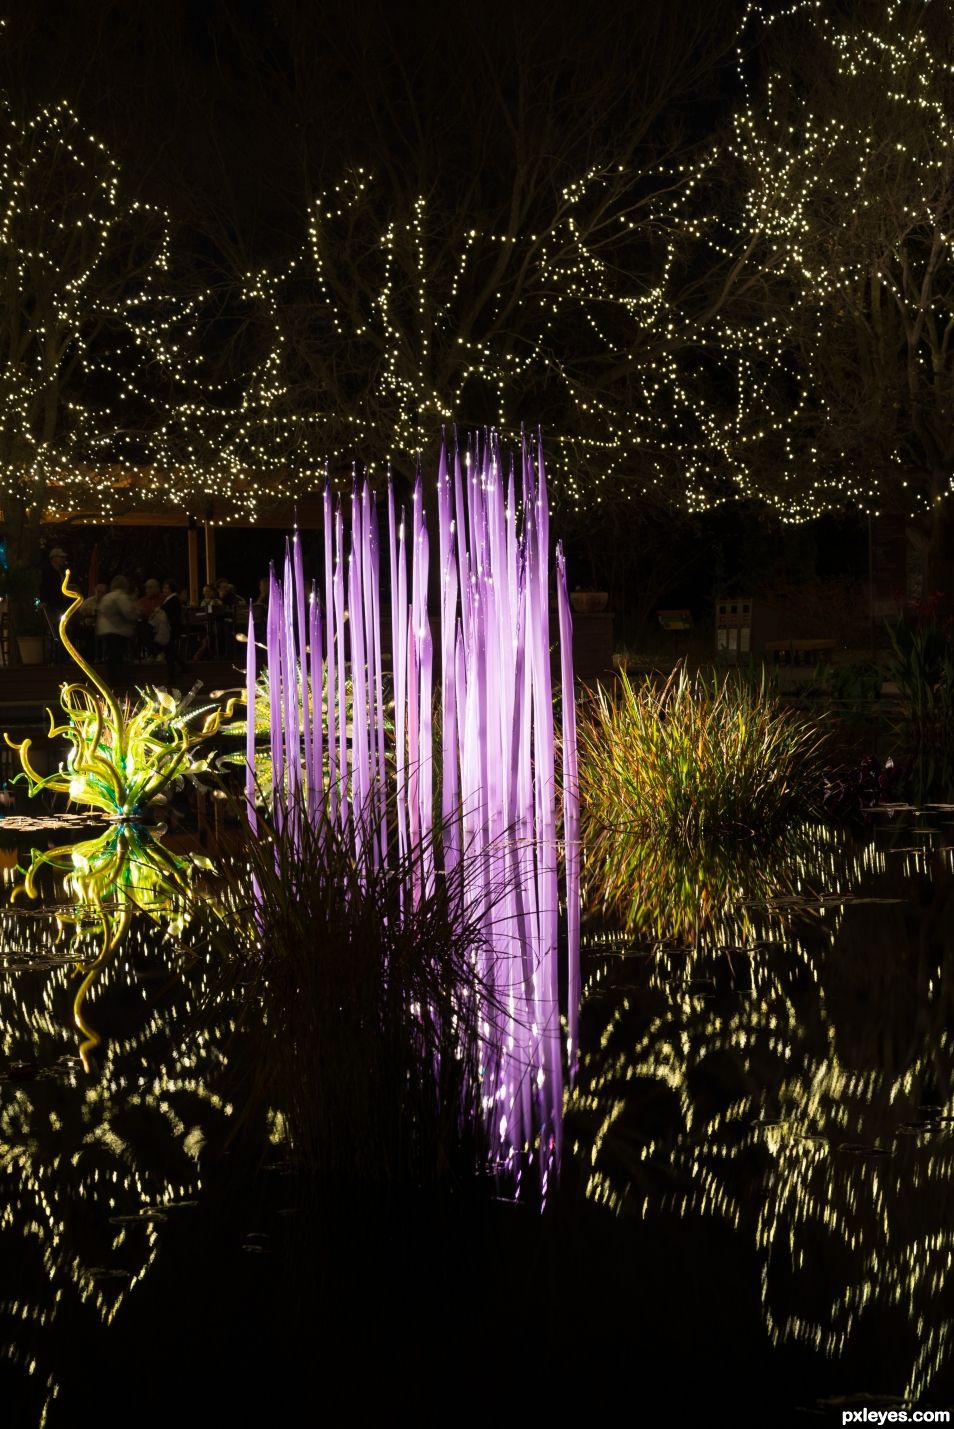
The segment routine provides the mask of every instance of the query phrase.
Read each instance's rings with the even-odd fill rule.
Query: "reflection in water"
[[[25,1284],[42,1287],[37,1297],[0,1299],[0,1316],[12,1320],[17,1332],[4,1336],[8,1357],[32,1375],[38,1367],[25,1326],[42,1333],[66,1310],[88,1306],[106,1326],[155,1261],[160,1225],[173,1207],[194,1203],[202,1185],[197,1161],[213,1120],[230,1115],[214,1084],[231,1024],[202,985],[203,971],[184,981],[195,961],[181,943],[194,908],[193,871],[201,856],[180,857],[164,847],[154,831],[134,819],[109,823],[93,836],[33,852],[21,882],[16,868],[4,870],[15,882],[0,924],[4,1018],[0,1028],[0,1048],[7,1065],[7,1084],[0,1099],[0,1170],[5,1174],[0,1236],[14,1237],[21,1260],[26,1253]],[[95,982],[111,1029],[102,1068],[94,1068],[90,1055],[103,1041],[86,1019],[85,1000]],[[4,819],[5,832],[70,831],[76,836],[76,819]],[[71,1014],[81,1036],[78,1058],[64,1050],[64,998],[78,973]],[[157,977],[179,990],[172,1006],[150,1006],[149,987]],[[54,1371],[46,1365],[42,1423],[59,1386]],[[29,917],[20,908],[43,894],[47,906]],[[202,1028],[194,1026],[197,994],[207,1006]],[[169,1032],[182,1019],[177,1038]]]
[[[22,883],[13,888],[11,901],[22,895],[33,900],[39,896],[37,881],[45,871],[61,872],[66,901],[57,908],[58,929],[73,928],[70,951],[81,977],[73,1002],[73,1019],[83,1037],[78,1051],[85,1069],[89,1071],[89,1055],[101,1041],[84,1016],[86,995],[127,934],[135,911],[161,922],[173,936],[181,933],[191,907],[191,876],[195,859],[180,858],[165,849],[154,832],[135,820],[112,823],[96,837],[42,851],[34,850]],[[6,819],[4,828],[16,827],[17,819]]]
[[[754,1246],[760,1262],[763,1320],[772,1344],[791,1342],[842,1360],[881,1332],[907,1361],[892,1392],[913,1401],[927,1392],[949,1353],[953,1323],[945,1306],[954,1288],[954,1079],[954,959],[951,838],[917,826],[845,853],[838,897],[816,868],[801,865],[794,878],[803,896],[723,916],[714,935],[688,951],[632,949],[621,959],[606,944],[591,965],[580,1078],[567,1106],[571,1142],[586,1171],[586,1195],[618,1212],[642,1217],[717,1218]]]
[[[775,844],[754,856],[751,849],[741,845],[675,845],[653,841],[634,851],[631,841],[626,844],[626,862],[639,872],[627,886],[624,905],[619,905],[620,890],[614,887],[613,894],[624,925],[661,941],[692,943],[704,938],[724,946],[756,940],[766,932],[766,912],[782,911],[787,905],[805,907],[813,903],[820,914],[827,903],[836,906],[846,877],[850,880],[855,870],[844,865],[848,841],[843,828],[804,823],[787,831]],[[767,923],[777,925],[778,919],[770,917]]]
[[[29,737],[18,742],[5,735],[6,742],[18,753],[31,798],[45,792],[67,796],[71,803],[107,815],[111,826],[94,838],[66,844],[45,852],[35,850],[23,882],[11,896],[37,897],[37,877],[46,869],[64,872],[67,904],[59,913],[59,924],[73,927],[72,947],[81,977],[73,1005],[73,1018],[83,1037],[79,1051],[85,1069],[89,1071],[89,1055],[99,1044],[100,1038],[84,1018],[86,995],[125,937],[135,910],[154,918],[162,915],[173,933],[189,890],[189,863],[168,853],[144,825],[148,810],[209,767],[201,753],[233,713],[239,697],[197,708],[194,703],[198,683],[184,699],[176,692],[146,686],[134,698],[117,696],[78,651],[69,636],[70,622],[84,600],[82,593],[71,588],[68,568],[61,589],[71,603],[59,618],[59,642],[89,683],[63,682],[59,700],[66,719],[58,726],[51,711],[49,738],[63,738],[69,747],[66,758],[49,776],[40,775],[31,762]],[[36,820],[4,819],[5,830],[35,826]],[[95,953],[85,951],[90,942],[95,943]]]
[[[96,1077],[85,1074],[75,1054],[68,1016],[74,974],[62,951],[59,908],[49,913],[0,912],[0,1051],[7,1074],[0,1081],[0,1262],[6,1267],[0,1295],[0,1335],[8,1359],[38,1380],[47,1409],[58,1391],[56,1356],[50,1347],[94,1318],[106,1326],[156,1262],[162,1221],[202,1194],[202,1148],[221,1136],[232,1109],[217,1090],[232,1021],[210,982],[207,969],[176,936],[163,933],[149,917],[132,917],[124,941],[100,971],[96,997],[104,1038]],[[127,859],[128,889],[149,865],[134,873]]]
[[[951,836],[913,822],[856,843],[842,831],[806,830],[802,854],[774,887],[739,908],[722,907],[687,948],[593,940],[590,950],[578,1085],[567,1100],[567,1130],[589,1197],[650,1238],[717,1223],[755,1254],[766,1343],[848,1363],[860,1344],[891,1345],[878,1372],[886,1390],[913,1401],[930,1392],[950,1352],[954,1249],[954,958]],[[162,1238],[207,1190],[211,1146],[222,1143],[232,1111],[222,1079],[230,1048],[232,1014],[196,945],[202,931],[186,920],[178,893],[191,887],[188,861],[161,849],[141,828],[115,826],[71,849],[50,850],[34,868],[35,886],[56,905],[33,913],[23,901],[0,914],[0,1233],[0,1335],[12,1360],[40,1384],[47,1405],[58,1392],[55,1346],[85,1318],[109,1326],[156,1264]],[[95,1020],[103,1038],[93,1075],[84,1075],[69,1023],[78,951],[86,967],[103,948],[97,908],[129,928],[97,976]]]

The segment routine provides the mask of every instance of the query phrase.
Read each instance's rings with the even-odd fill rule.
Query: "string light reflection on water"
[[[5,1074],[0,1083],[0,1250],[7,1272],[0,1296],[0,1336],[8,1359],[28,1373],[41,1373],[46,1407],[57,1394],[57,1374],[41,1348],[59,1320],[75,1326],[91,1316],[107,1327],[156,1262],[163,1220],[202,1197],[202,1148],[223,1134],[233,1108],[217,1089],[232,1023],[202,962],[192,959],[179,939],[146,917],[134,919],[115,958],[103,966],[97,986],[98,1015],[106,1032],[95,1077],[85,1071],[78,1056],[69,1012],[75,991],[74,948],[59,939],[55,912],[4,911],[0,912],[0,1050]]]
[[[886,1337],[894,1351],[873,1368],[866,1389],[893,1375],[885,1390],[911,1404],[928,1394],[948,1360],[953,1323],[945,1307],[954,1289],[954,1046],[950,1030],[954,1008],[954,852],[950,832],[910,814],[901,828],[885,824],[861,842],[840,831],[814,830],[789,879],[800,889],[724,915],[688,945],[594,940],[584,995],[584,1053],[577,1087],[567,1099],[568,1139],[584,1171],[586,1196],[622,1217],[635,1217],[657,1236],[674,1220],[688,1231],[712,1219],[730,1228],[758,1257],[763,1326],[771,1345],[792,1344],[839,1362]]]
[[[500,1062],[488,1109],[499,1103],[498,1146],[524,1148],[536,1134],[545,1171],[563,1112],[589,1200],[640,1223],[719,1221],[758,1257],[760,1304],[767,1343],[796,1343],[829,1358],[845,1357],[874,1315],[892,1314],[902,1329],[894,1394],[912,1402],[929,1391],[943,1365],[953,1327],[943,1308],[954,1256],[953,851],[948,810],[874,827],[860,840],[830,827],[795,830],[772,859],[695,864],[688,896],[703,911],[689,930],[685,898],[674,921],[670,884],[646,905],[651,936],[635,947],[593,936],[585,963],[584,1020],[578,1041],[571,955],[567,1064],[579,1045],[581,1074],[561,1105],[564,1031],[556,1026],[557,998],[537,974],[545,956],[556,969],[555,810],[551,765],[535,761],[538,749],[552,755],[552,715],[545,643],[509,682],[504,661],[495,687],[483,679],[488,631],[506,629],[507,589],[529,608],[509,497],[477,483],[468,545],[449,542],[459,494],[443,486],[442,557],[468,592],[471,645],[457,620],[456,596],[442,605],[438,644],[445,711],[455,691],[464,695],[447,725],[459,737],[448,783],[408,760],[401,784],[400,838],[412,839],[430,816],[470,792],[504,789],[502,755],[513,756],[514,789],[533,764],[548,771],[544,791],[524,806],[550,832],[531,851],[536,933],[521,946],[536,961],[507,994],[519,992],[527,1003],[513,1020],[527,1047]],[[107,1325],[143,1282],[158,1254],[164,1218],[203,1193],[202,1150],[232,1113],[219,1087],[231,1021],[170,902],[170,868],[131,885],[137,909],[153,899],[157,919],[129,919],[128,935],[101,968],[96,1002],[105,1023],[101,1064],[94,1079],[80,1075],[68,1010],[76,948],[55,943],[56,914],[0,915],[0,1239],[33,1259],[23,1282],[34,1288],[0,1295],[0,1316],[17,1328],[5,1337],[11,1357],[29,1371],[41,1363],[22,1327],[45,1330],[77,1305]],[[396,561],[398,649],[410,652],[397,680],[393,726],[381,696],[373,562],[364,585],[346,587],[341,559],[333,572],[334,639],[325,637],[326,684],[315,637],[316,605],[306,628],[299,572],[272,603],[272,768],[314,772],[338,759],[328,778],[343,818],[355,817],[398,728],[400,752],[434,737],[422,714],[434,674],[425,607],[426,528],[413,515],[410,595],[406,560]],[[290,693],[305,663],[290,657],[307,628],[312,688],[328,700],[327,743],[308,746],[312,711],[322,703]],[[344,618],[371,611],[364,632],[370,675],[346,680]],[[525,745],[508,744],[518,713],[501,692],[523,691]],[[493,715],[495,765],[468,734]],[[96,858],[82,846],[85,871],[74,864],[70,893],[81,893]],[[487,568],[496,542],[508,578],[499,582],[500,606]],[[546,629],[544,561],[537,561],[538,636]],[[114,868],[97,895],[101,909],[119,907]],[[550,1010],[551,1047],[526,1010]],[[356,506],[358,531],[372,531],[364,492]],[[488,1020],[486,1042],[511,1052]],[[45,1366],[47,1399],[58,1383]]]
[[[766,1344],[797,1344],[822,1359],[843,1360],[888,1316],[894,1329],[891,1391],[907,1401],[929,1394],[948,1353],[954,1199],[954,1050],[951,1039],[954,940],[949,937],[954,870],[949,833],[912,817],[858,839],[844,831],[813,829],[776,887],[682,943],[660,937],[635,946],[592,933],[586,953],[580,1074],[565,1107],[570,1158],[584,1168],[588,1199],[659,1239],[713,1223],[728,1229],[753,1254]],[[96,999],[105,1034],[98,1078],[82,1074],[68,1017],[73,978],[50,916],[5,913],[0,920],[0,1050],[7,1073],[0,1085],[1,1252],[5,1265],[30,1265],[0,1293],[0,1318],[13,1359],[57,1389],[52,1361],[37,1350],[60,1323],[82,1312],[109,1326],[155,1268],[169,1220],[204,1195],[204,1147],[225,1135],[231,1110],[220,1079],[231,1023],[201,960],[190,957],[188,933],[169,938],[147,918],[136,919],[120,954],[103,972]]]

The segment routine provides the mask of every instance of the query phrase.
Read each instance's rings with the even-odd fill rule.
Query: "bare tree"
[[[142,460],[142,437],[151,422],[150,411],[166,381],[157,382],[155,373],[182,361],[166,287],[168,258],[167,230],[162,214],[123,199],[117,167],[99,143],[85,132],[68,106],[62,102],[19,120],[8,106],[0,110],[0,354],[0,473],[5,521],[15,548],[29,546],[55,485],[57,504],[66,512],[103,484],[97,468],[129,458]]]
[[[333,0],[324,7],[284,0],[261,10],[222,2],[203,11],[174,0],[164,7],[106,6],[86,45],[75,27],[63,33],[84,59],[45,51],[44,94],[70,82],[136,169],[137,191],[174,207],[193,235],[188,263],[174,275],[185,306],[178,309],[154,286],[150,296],[164,343],[172,333],[173,357],[150,360],[166,404],[141,415],[140,460],[161,472],[175,500],[191,489],[289,490],[312,483],[326,463],[392,462],[407,471],[448,421],[462,426],[544,424],[561,495],[584,516],[595,502],[624,504],[680,462],[660,407],[674,348],[671,235],[661,214],[667,192],[679,189],[721,103],[722,68],[732,35],[730,0],[705,8],[685,0],[648,0],[636,17],[613,10],[554,12],[544,5],[451,5],[439,13]],[[25,6],[20,48],[38,58],[41,39]],[[137,47],[152,57],[142,77],[128,59]],[[201,355],[191,369],[185,353],[196,337]],[[129,379],[139,396],[154,387]],[[10,63],[11,85],[24,68]]]
[[[651,213],[705,135],[688,127],[683,108],[708,87],[715,112],[719,67],[732,37],[727,5],[702,8],[677,2],[642,6],[639,24],[614,9],[560,16],[540,6],[453,6],[439,15],[370,4],[345,19],[349,6],[276,5],[267,44],[246,14],[230,12],[229,70],[255,76],[249,89],[269,131],[287,136],[299,168],[282,152],[272,180],[293,187],[308,221],[303,248],[286,262],[260,260],[227,204],[196,219],[215,239],[217,260],[236,274],[237,343],[269,377],[244,412],[243,431],[250,462],[311,472],[325,459],[413,467],[417,454],[433,445],[444,423],[518,431],[521,423],[544,423],[563,494],[570,504],[622,497],[634,487],[633,389],[662,343],[659,272],[668,250]]]
[[[699,505],[727,497],[759,496],[790,520],[849,503],[871,511],[892,510],[923,519],[930,527],[929,579],[950,583],[951,531],[949,496],[954,476],[954,253],[954,144],[952,70],[954,38],[948,9],[891,0],[880,6],[857,4],[832,17],[805,3],[778,13],[756,4],[748,8],[759,61],[749,71],[749,99],[740,107],[724,140],[691,173],[661,221],[671,236],[670,290],[673,294],[673,360],[662,386],[670,413],[683,405],[685,419],[674,445],[689,475],[690,500]]]

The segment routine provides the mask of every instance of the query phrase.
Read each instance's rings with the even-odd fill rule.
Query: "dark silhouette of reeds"
[[[488,1162],[485,1120],[481,1110],[480,1025],[489,1003],[478,973],[483,937],[479,921],[461,910],[460,878],[451,885],[438,875],[429,897],[413,899],[409,891],[424,886],[423,863],[433,866],[432,851],[424,842],[382,864],[372,838],[357,841],[328,818],[288,817],[259,816],[254,834],[244,823],[223,876],[221,910],[211,935],[239,1008],[235,1045],[245,1053],[238,1114],[257,1123],[268,1113],[303,1179],[323,1192],[400,1194],[463,1184]]]

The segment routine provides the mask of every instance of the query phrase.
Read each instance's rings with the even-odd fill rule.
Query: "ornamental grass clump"
[[[579,737],[581,813],[586,883],[629,931],[653,921],[683,935],[704,921],[713,861],[723,866],[727,856],[765,855],[787,830],[817,812],[821,801],[824,736],[818,724],[784,709],[762,684],[753,686],[739,678],[691,677],[680,666],[660,690],[649,682],[634,684],[624,673],[612,695],[600,688],[581,721]]]

